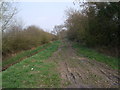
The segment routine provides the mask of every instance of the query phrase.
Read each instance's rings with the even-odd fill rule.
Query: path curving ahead
[[[61,87],[66,88],[118,88],[119,84],[118,83],[119,76],[117,71],[112,69],[105,64],[100,62],[98,62],[94,60],[89,60],[89,59],[85,57],[81,57],[77,55],[76,51],[72,48],[72,46],[70,42],[62,41],[62,45],[59,47],[58,51],[55,52],[52,57],[49,58],[49,60],[51,60],[57,63],[58,65],[57,69],[60,74],[61,78],[62,78]]]

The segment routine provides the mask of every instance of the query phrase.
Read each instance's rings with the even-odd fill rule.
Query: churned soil
[[[78,56],[77,53],[72,47],[71,43],[69,42],[62,41],[62,44],[58,49],[49,59],[49,61],[51,60],[57,63],[57,70],[59,73],[62,80],[61,83],[61,87],[64,88],[118,88],[119,86],[118,78],[119,80],[120,78],[118,74],[118,71],[113,69],[105,64],[94,60],[89,60],[88,58],[84,57]]]

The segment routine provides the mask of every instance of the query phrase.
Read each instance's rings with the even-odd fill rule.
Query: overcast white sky
[[[65,16],[65,10],[66,10],[71,7],[76,8],[78,8],[78,6],[73,4],[72,0],[71,2],[20,2],[19,5],[19,10],[18,17],[22,19],[25,24],[25,26],[31,25],[35,25],[40,27],[48,31],[51,31],[53,29],[54,25],[59,25],[64,23],[65,18],[66,14]]]

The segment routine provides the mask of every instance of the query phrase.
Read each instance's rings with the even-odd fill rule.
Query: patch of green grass
[[[2,87],[5,88],[42,88],[42,87],[46,88],[53,87],[57,87],[55,88],[59,87],[60,83],[60,79],[61,80],[57,71],[56,70],[57,64],[52,61],[45,60],[47,59],[56,51],[58,47],[61,43],[59,41],[55,41],[57,42],[54,42],[48,47],[44,50],[28,58],[27,58],[19,63],[16,64],[12,66],[5,71],[3,71],[2,76],[3,76],[2,79],[3,79],[2,83]]]
[[[76,43],[74,43],[73,45],[74,49],[75,47],[76,49],[79,54],[89,58],[90,59],[99,61],[105,63],[110,66],[114,69],[118,69],[118,58],[107,56],[101,53],[99,53],[96,51],[92,49],[86,47],[78,44]]]
[[[2,88],[2,72],[0,72],[0,88]]]
[[[23,58],[29,57],[35,53],[36,53],[41,50],[49,46],[50,45],[52,44],[50,43],[43,45],[36,48],[32,50],[22,51],[24,52],[19,53],[16,55],[8,59],[3,61],[2,63],[2,67],[4,67],[11,64],[18,62],[20,59],[25,59]]]

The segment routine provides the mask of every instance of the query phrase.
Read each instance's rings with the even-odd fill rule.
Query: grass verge
[[[56,63],[47,61],[45,60],[47,59],[52,55],[54,51],[56,51],[58,47],[61,44],[59,43],[61,42],[57,41],[55,42],[54,42],[48,47],[44,50],[28,58],[27,58],[19,63],[16,64],[7,69],[8,70],[3,71],[2,76],[3,81],[2,82],[2,87],[5,88],[42,88],[57,87],[55,88],[59,87],[60,82],[60,78],[58,72],[56,70]]]
[[[10,66],[16,63],[17,63],[23,59],[24,59],[33,55],[46,48],[50,45],[52,44],[50,43],[43,45],[36,48],[32,50],[22,51],[24,52],[19,53],[16,55],[10,58],[3,61],[2,64],[3,70],[6,69]]]
[[[118,60],[120,59],[113,57],[107,56],[101,53],[98,53],[98,52],[94,50],[81,45],[76,43],[75,44],[74,42],[73,47],[76,48],[77,52],[82,55],[89,58],[90,59],[99,61],[105,63],[114,69],[118,69]]]

